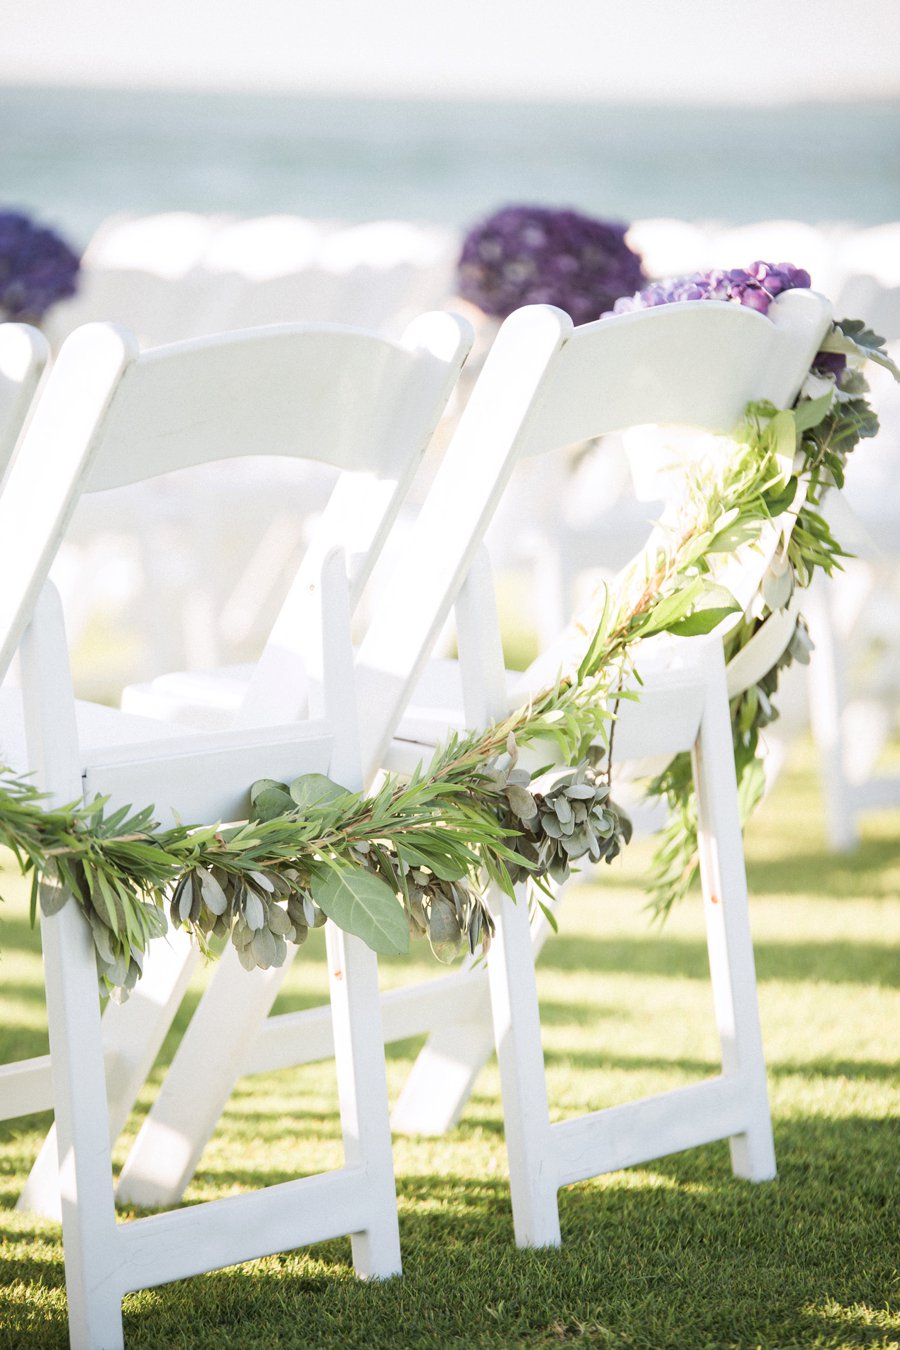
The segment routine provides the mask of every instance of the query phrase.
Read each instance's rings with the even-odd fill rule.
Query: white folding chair
[[[101,324],[74,334],[59,356],[0,497],[0,560],[6,580],[0,605],[1,669],[20,648],[23,691],[6,690],[0,712],[0,744],[14,769],[32,771],[55,803],[108,794],[113,805],[157,803],[161,820],[239,820],[254,778],[323,771],[352,788],[360,782],[350,629],[351,606],[456,378],[469,341],[466,326],[448,315],[431,315],[411,327],[401,344],[350,329],[297,325],[225,335],[140,353],[128,334]],[[305,643],[312,715],[286,723],[206,733],[74,702],[59,606],[44,579],[79,494],[214,459],[263,454],[295,455],[328,462],[342,471],[329,520],[304,567],[304,603],[294,607]],[[42,922],[61,1203],[72,1345],[121,1345],[121,1297],[132,1290],[347,1233],[360,1275],[388,1276],[400,1268],[375,957],[365,945],[329,925],[328,946],[345,1160],[344,1168],[230,1199],[126,1224],[114,1220],[108,1112],[116,1128],[147,1074],[191,965],[185,941],[147,955],[147,987],[101,1022],[94,951],[88,924],[71,901]],[[7,1066],[0,1080],[5,1116],[45,1107],[46,1065]],[[373,505],[347,576],[340,506],[362,497]],[[46,1148],[30,1187],[38,1205],[56,1183]],[[242,1027],[233,1022],[238,1057]],[[104,1054],[110,1060],[108,1104]]]
[[[12,323],[0,323],[0,482],[5,474],[34,401],[49,355],[48,344],[40,331],[26,324]]]
[[[559,312],[538,307],[507,320],[444,459],[409,542],[416,565],[397,579],[398,602],[376,615],[357,658],[367,775],[385,763],[409,763],[422,755],[425,743],[390,744],[435,639],[456,600],[466,725],[505,715],[509,707],[491,595],[477,557],[481,539],[518,456],[576,442],[634,422],[686,422],[721,431],[736,424],[748,399],[766,397],[784,405],[795,395],[827,323],[827,306],[819,297],[793,292],[774,308],[770,319],[722,305],[675,306],[574,329]],[[629,732],[624,718],[620,742],[652,742],[655,751],[673,753],[703,740],[697,759],[705,810],[714,812],[705,849],[709,919],[726,1076],[712,1088],[693,1089],[676,1110],[678,1128],[656,1138],[656,1154],[677,1148],[695,1113],[697,1138],[735,1136],[735,1166],[756,1176],[771,1174],[773,1165],[748,932],[729,725],[719,647],[705,644],[681,649],[682,669],[660,679],[659,699],[677,728],[660,737],[642,700],[637,729]],[[555,1193],[560,1180],[544,1151],[548,1131],[542,1074],[523,1075],[515,1045],[534,1062],[541,1057],[525,909],[501,904],[501,957],[493,959],[496,1017],[504,1074],[519,1241],[558,1242]],[[455,1118],[491,1046],[484,974],[471,968],[420,987],[390,992],[381,999],[387,1036],[397,1039],[435,1028],[417,1088],[418,1117],[442,1129]],[[122,1174],[129,1196],[148,1202],[173,1199],[189,1179],[232,1081],[220,1082],[203,1103],[193,1091],[205,1025],[235,996],[235,980],[219,969]],[[262,1020],[275,997],[276,973],[270,991],[255,1010],[261,1029],[241,1068],[245,1073],[325,1056],[331,1052],[330,1035],[320,1009]],[[542,1140],[516,1143],[523,1130],[516,1100],[530,1092]],[[178,1165],[161,1168],[157,1137],[179,1138]],[[721,880],[732,892],[728,905],[712,906],[711,891]],[[536,1170],[545,1176],[537,1214],[529,1200]],[[418,709],[400,734],[414,735],[421,727]],[[446,714],[429,720],[437,735],[447,725]],[[715,879],[712,857],[717,847],[724,876]],[[407,1093],[398,1114],[417,1114]],[[759,1143],[746,1156],[751,1125]],[[740,1046],[729,1025],[737,1010]],[[776,643],[790,638],[790,623]]]
[[[712,981],[723,1068],[720,1078],[550,1126],[527,910],[496,891],[491,896],[498,929],[488,960],[494,1034],[500,1065],[517,1242],[527,1246],[559,1242],[557,1191],[562,1185],[719,1138],[730,1138],[734,1172],[758,1181],[774,1174],[775,1166],[759,1025],[730,727],[729,697],[767,670],[790,639],[794,616],[778,614],[727,678],[720,637],[672,643],[661,671],[638,661],[645,682],[638,704],[623,706],[616,732],[616,762],[691,749],[697,795],[701,867]],[[447,598],[457,592],[479,532],[479,513],[490,509],[509,466],[501,456],[544,451],[637,423],[681,423],[724,433],[736,424],[751,397],[790,404],[830,321],[823,298],[799,292],[783,298],[763,321],[725,307],[677,306],[626,328],[609,320],[572,331],[552,316],[513,316],[483,373],[456,439],[417,528],[438,543],[436,505],[470,543],[455,552],[454,565],[435,562]],[[414,1081],[406,1088],[397,1113],[454,1120],[487,1050],[477,1032],[478,988],[469,971],[460,978],[460,1016],[449,1018],[445,1001]],[[525,701],[535,676],[507,690],[489,595],[476,568],[458,594],[457,609],[463,720],[469,727],[497,719]],[[362,699],[406,699],[434,631],[376,624],[360,651]],[[750,578],[739,562],[725,579],[745,606],[781,533],[771,530]],[[471,486],[477,461],[488,481],[487,446],[495,456],[495,483],[474,495]],[[397,747],[365,744],[365,762],[401,763]],[[403,758],[417,762],[428,740],[420,735]],[[420,612],[414,588],[409,612]]]

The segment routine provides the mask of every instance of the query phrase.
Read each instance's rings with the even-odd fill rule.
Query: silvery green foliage
[[[465,948],[473,955],[479,950],[486,955],[493,930],[493,921],[479,894],[460,881],[443,880],[425,869],[407,867],[403,874],[404,898],[412,936],[426,936],[433,952],[441,961],[453,961]]]
[[[324,925],[326,915],[313,901],[308,889],[308,880],[296,869],[287,867],[229,873],[220,867],[199,867],[183,875],[174,888],[170,903],[170,917],[174,926],[185,924],[206,937],[229,937],[245,969],[279,967],[285,962],[288,943],[301,944],[306,940],[310,928]]]
[[[530,879],[539,881],[548,876],[558,884],[568,879],[573,862],[585,858],[594,863],[613,860],[630,840],[632,829],[628,816],[611,800],[609,787],[586,761],[570,772],[552,776],[552,784],[542,791],[533,784],[528,773],[515,767],[515,745],[511,743],[512,754],[504,788],[507,816],[518,832],[509,845],[520,861],[507,867],[514,882]]]
[[[587,857],[594,863],[602,861],[611,862],[629,841],[632,833],[630,820],[610,799],[608,785],[596,779],[588,766],[583,765],[574,772],[563,776],[547,794],[537,796],[540,826],[543,837],[539,850],[539,863],[555,881],[562,882],[568,877],[572,861]]]

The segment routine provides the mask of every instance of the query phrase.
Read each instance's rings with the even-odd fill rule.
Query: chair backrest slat
[[[148,351],[129,371],[113,403],[87,489],[110,488],[204,462],[254,454],[298,457],[316,460],[342,470],[363,470],[391,478],[405,468],[409,431],[445,373],[424,349],[411,362],[409,350],[380,336],[331,325],[317,326],[286,325],[178,343]],[[434,379],[422,378],[430,361]]]
[[[575,329],[559,353],[549,380],[523,430],[519,454],[540,453],[634,425],[638,416],[648,423],[691,426],[719,432],[733,428],[749,400],[768,399],[780,407],[796,394],[798,362],[792,352],[799,332],[808,332],[807,356],[799,364],[807,370],[820,336],[818,302],[807,292],[795,291],[776,313],[774,321],[750,309],[723,302],[683,302],[603,320]]]

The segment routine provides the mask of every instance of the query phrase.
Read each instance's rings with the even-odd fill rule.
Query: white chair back
[[[634,425],[668,421],[726,434],[738,423],[749,400],[767,398],[782,406],[791,401],[805,376],[828,322],[828,303],[812,292],[796,290],[782,296],[767,316],[722,302],[682,303],[609,318],[576,328],[563,312],[539,305],[518,311],[503,325],[420,514],[409,546],[417,568],[397,581],[397,593],[404,596],[402,619],[386,605],[368,630],[358,657],[361,705],[364,709],[363,756],[368,773],[383,759],[393,729],[469,571],[485,531],[520,455],[550,450]]]

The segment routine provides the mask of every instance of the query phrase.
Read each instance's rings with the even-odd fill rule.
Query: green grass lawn
[[[337,1347],[552,1346],[571,1342],[603,1347],[900,1346],[896,1293],[900,1081],[896,1061],[900,1032],[900,811],[871,817],[856,855],[838,860],[825,853],[811,755],[801,752],[752,826],[747,845],[754,930],[779,1169],[778,1181],[756,1186],[731,1178],[726,1144],[717,1144],[569,1188],[561,1194],[562,1249],[518,1252],[513,1243],[496,1066],[489,1065],[459,1127],[441,1140],[395,1139],[404,1276],[383,1284],[362,1284],[353,1275],[347,1238],[131,1296],[123,1304],[128,1347]],[[648,850],[639,844],[594,884],[573,889],[539,968],[550,1098],[556,1118],[676,1086],[716,1070],[716,1049],[699,906],[689,902],[660,930],[648,924],[639,887]],[[329,1063],[242,1081],[186,1197],[198,1201],[341,1163],[333,1074]],[[48,1123],[47,1115],[0,1124],[0,1346],[63,1347],[67,1336],[61,1241],[57,1226],[14,1211],[15,1200]],[[0,936],[0,1047],[2,1062],[46,1049],[39,948],[28,926],[22,886],[5,876]],[[292,970],[280,1007],[318,1003],[325,985],[322,962],[305,948]],[[390,1091],[397,1093],[419,1045],[411,1041],[389,1050]],[[412,962],[387,964],[387,983],[438,971],[421,949]]]

